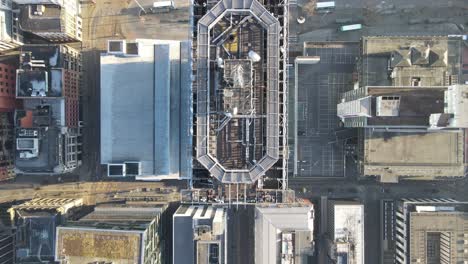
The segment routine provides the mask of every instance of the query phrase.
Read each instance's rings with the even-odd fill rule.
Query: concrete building
[[[189,42],[138,39],[134,42],[118,41],[109,41],[108,52],[101,55],[101,142],[100,146],[101,158],[101,164],[107,167],[107,177],[120,177],[131,176],[139,180],[190,179],[192,168],[192,108],[190,50]]]
[[[45,39],[51,42],[59,43],[72,42],[77,42],[82,40],[82,25],[80,1],[78,0],[15,0],[18,6],[19,12],[18,18],[19,22],[19,26],[22,31],[29,32]]]
[[[359,127],[356,150],[360,173],[366,176],[378,176],[382,182],[398,182],[399,178],[424,179],[437,179],[447,177],[464,177],[465,165],[465,134],[463,129],[468,126],[466,111],[468,104],[468,86],[458,84],[461,77],[461,64],[462,38],[417,36],[419,37],[364,37],[361,44],[361,55],[358,64],[358,81],[355,85],[356,89],[346,92],[342,95],[337,107],[337,113],[345,127]]]
[[[173,216],[173,264],[182,264],[193,263],[200,264],[204,263],[219,264],[228,264],[227,253],[228,248],[227,243],[227,211],[224,207],[198,206],[182,205],[177,210]]]
[[[303,264],[313,263],[308,260],[314,253],[314,209],[311,204],[310,206],[293,206],[263,207],[257,206],[255,210],[255,263],[260,264],[278,263]]]
[[[449,199],[403,199],[397,203],[396,214],[396,249],[395,260],[397,264],[418,263],[465,263],[468,258],[468,234],[466,228],[468,224],[468,203],[464,202],[459,202]]]
[[[194,54],[196,77],[193,84],[196,91],[196,158],[201,167],[207,170],[211,176],[224,183],[254,183],[275,166],[286,175],[283,151],[287,144],[286,97],[280,94],[286,94],[286,76],[280,73],[287,66],[280,50],[287,55],[287,44],[283,33],[287,7],[280,1],[270,1],[263,4],[256,0],[223,0],[218,2],[202,1],[195,1],[194,16],[196,26],[194,44],[196,50]]]
[[[14,3],[10,0],[4,0],[0,2],[0,52],[10,50],[19,47],[23,44],[23,39],[22,32],[19,28],[17,20],[17,13],[13,12],[13,8]]]
[[[81,54],[73,48],[63,45],[27,45],[22,47],[20,61],[21,68],[17,70],[16,93],[16,98],[21,100],[23,108],[16,111],[16,168],[18,173],[41,173],[58,174],[72,171],[81,164],[78,123],[79,117],[79,85],[81,70]]]
[[[109,204],[95,207],[93,212],[76,221],[70,221],[66,224],[57,228],[56,236],[55,261],[65,264],[100,263],[107,263],[124,264],[128,263],[143,264],[157,264],[164,263],[164,248],[161,235],[163,226],[161,217],[165,210],[165,205],[144,207],[140,206],[133,206],[125,204]]]
[[[83,199],[47,198],[37,198],[21,204],[14,206],[9,210],[12,221],[16,227],[16,263],[27,263],[50,262],[54,261],[55,250],[55,241],[56,227],[61,224],[66,222],[67,218],[74,214],[83,204]]]
[[[329,201],[328,204],[328,229],[327,227],[329,237],[328,254],[329,263],[365,264],[365,258],[364,221],[364,205],[357,202],[347,201]]]

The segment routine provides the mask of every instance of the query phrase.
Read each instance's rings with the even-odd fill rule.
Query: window
[[[414,86],[421,86],[421,78],[419,77],[412,77],[411,82],[413,87]]]

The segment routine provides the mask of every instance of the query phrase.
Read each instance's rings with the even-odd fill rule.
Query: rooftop
[[[191,70],[188,58],[189,54],[189,47],[187,42],[138,39],[138,55],[118,56],[105,54],[101,54],[101,164],[122,164],[127,161],[140,162],[141,166],[140,174],[136,179],[143,180],[155,180],[169,178],[191,178],[191,153],[192,149],[190,132],[191,126],[191,93],[190,78]]]
[[[364,175],[373,175],[380,176],[382,181],[397,181],[399,177],[426,179],[435,179],[439,177],[455,177],[464,175],[464,155],[463,151],[464,141],[464,135],[462,131],[444,132],[393,132],[373,131],[370,129],[364,129],[364,156],[363,161],[364,171]]]
[[[152,235],[147,233],[150,226],[162,213],[165,209],[164,205],[147,207],[126,205],[127,204],[104,204],[94,208],[94,211],[87,215],[77,221],[70,221],[64,226],[57,227],[57,236],[56,261],[65,258],[72,264],[88,263],[96,261],[111,262],[116,264],[137,263],[142,263],[145,252],[146,239],[151,239]]]
[[[199,261],[206,261],[209,257],[213,263],[222,264],[226,254],[224,250],[227,237],[226,235],[227,229],[227,213],[225,208],[220,207],[218,208],[210,206],[194,206],[182,205],[177,210],[173,216],[173,264],[198,263],[207,263]],[[197,259],[195,262],[195,255]]]
[[[19,23],[22,30],[32,32],[61,32],[63,27],[62,27],[65,22],[63,16],[62,12],[62,8],[60,5],[50,4],[48,3],[43,5],[43,9],[42,10],[37,7],[37,5],[28,4],[20,5]]]
[[[37,211],[44,210],[53,210],[59,212],[63,214],[67,213],[68,210],[74,207],[80,206],[84,203],[82,199],[66,198],[36,198],[26,202],[12,207],[15,210],[34,210],[32,211],[39,210]]]
[[[468,203],[447,199],[440,199],[429,198],[425,199],[403,199],[398,207],[400,218],[398,225],[408,231],[403,238],[399,232],[396,237],[401,241],[397,256],[399,264],[403,262],[407,259],[415,260],[421,263],[435,264],[438,263],[463,263],[466,259],[468,248],[466,228],[468,224]]]
[[[53,172],[61,163],[60,156],[56,154],[64,143],[60,140],[66,136],[62,134],[61,126],[65,126],[65,116],[64,112],[65,104],[65,99],[61,98],[57,99],[46,98],[41,100],[25,100],[23,103],[24,110],[18,111],[16,116],[17,120],[16,137],[17,140],[28,140],[38,142],[29,149],[23,149],[21,150],[17,147],[15,162],[16,168],[24,172],[42,172],[46,171]]]
[[[110,261],[115,264],[134,263],[141,263],[140,254],[143,245],[141,243],[143,236],[143,231],[123,231],[108,229],[102,229],[90,227],[89,228],[69,227],[57,227],[57,261],[61,256],[65,256],[70,263],[90,263],[96,261]]]
[[[314,210],[312,206],[289,207],[258,207],[257,205],[255,215],[255,262],[260,264],[277,263],[279,260],[277,256],[281,256],[281,263],[295,263],[306,264],[307,256],[312,256],[314,252],[313,234],[314,220]],[[278,242],[279,237],[281,237],[281,242]]]
[[[455,38],[431,36],[403,37],[395,37],[383,36],[381,37],[364,37],[362,41],[362,59],[361,86],[443,86],[457,83],[458,77],[460,73],[460,64],[461,38]],[[387,70],[390,64],[391,73]]]
[[[279,157],[279,94],[278,90],[279,68],[279,20],[256,0],[222,0],[209,10],[198,22],[196,59],[197,63],[197,141],[196,158],[214,177],[223,182],[254,182],[275,164]],[[210,54],[217,54],[217,64],[210,63]]]
[[[365,254],[364,247],[365,249],[364,230],[364,205],[353,201],[331,201],[329,204],[329,210],[333,211],[328,214],[332,216],[331,223],[328,224],[330,232],[331,232],[334,245],[334,254],[333,259],[342,260],[346,259],[350,264],[361,264],[365,263]]]
[[[68,69],[70,64],[75,63],[69,58],[65,58],[63,54],[62,49],[77,51],[69,47],[57,45],[26,45],[21,48],[20,66],[21,68],[17,70],[17,79],[16,96],[20,98],[53,97],[59,97],[63,96],[63,85],[64,75],[63,68]]]

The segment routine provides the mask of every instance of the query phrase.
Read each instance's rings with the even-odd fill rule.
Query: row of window
[[[8,68],[6,68],[0,67],[0,71],[2,71],[2,70],[7,73],[8,73]],[[15,74],[15,69],[10,69],[10,73]]]

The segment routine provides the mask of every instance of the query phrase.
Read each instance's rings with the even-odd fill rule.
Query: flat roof
[[[439,177],[452,177],[464,175],[464,135],[462,131],[440,132],[386,132],[368,129],[364,129],[364,154],[363,163],[365,175],[380,175],[382,180],[386,178],[401,177],[405,176],[408,177],[414,176],[423,178],[428,177],[434,178]]]
[[[335,243],[349,243],[353,251],[347,257],[354,261],[351,263],[361,264],[365,263],[365,254],[364,247],[365,249],[364,230],[364,205],[357,203],[337,202],[333,204],[333,238]]]
[[[424,260],[428,263],[439,263],[441,260],[441,256],[445,255],[450,261],[456,263],[458,260],[465,259],[466,256],[464,252],[468,247],[464,242],[461,246],[457,239],[449,239],[451,238],[464,237],[466,240],[466,227],[468,224],[468,212],[463,212],[455,211],[453,212],[411,212],[409,218],[409,259],[419,259]],[[460,246],[465,250],[456,250]],[[440,242],[445,241],[445,243]]]
[[[70,264],[89,263],[99,261],[110,262],[118,264],[133,263],[142,263],[143,256],[141,254],[143,251],[143,231],[127,231],[104,229],[95,228],[91,227],[87,228],[73,227],[57,227],[56,244],[57,242],[55,259],[60,261],[61,257],[65,257]]]
[[[34,13],[35,5],[29,4],[20,5],[19,23],[21,26],[22,30],[32,32],[62,32],[62,27],[65,21],[61,18],[66,15],[62,15],[62,6],[48,3],[45,3],[45,10],[42,16],[36,15]]]
[[[38,156],[34,158],[21,158],[18,150],[15,154],[15,167],[21,172],[31,173],[46,172],[54,172],[59,171],[62,163],[59,155],[56,155],[63,145],[62,139],[66,136],[62,132],[61,127],[65,127],[65,98],[46,98],[42,99],[27,99],[23,100],[23,105],[26,117],[32,112],[32,127],[16,127],[16,138],[37,138],[39,142]],[[21,120],[21,116],[17,113],[17,117]],[[31,133],[25,133],[24,130],[31,131]],[[37,131],[35,135],[31,134],[33,131]]]
[[[313,230],[310,230],[310,226],[314,224],[314,219],[309,219],[309,212],[314,209],[310,206],[290,207],[262,207],[256,206],[255,211],[255,263],[262,264],[276,263],[282,258],[278,258],[282,253],[281,245],[278,241],[278,234],[282,233],[285,234],[291,233],[295,234],[295,239],[293,245],[296,256],[308,255],[311,252],[313,252]]]
[[[367,125],[382,126],[425,126],[425,127],[429,126],[429,119],[431,114],[436,113],[444,113],[444,93],[447,89],[447,87],[393,87],[380,86],[376,87],[366,87],[367,91],[367,95],[374,97],[372,102],[373,106],[372,108],[373,116],[367,119]],[[395,116],[377,116],[375,107],[376,103],[376,97],[399,97],[399,105],[398,114]]]
[[[137,39],[139,56],[118,56],[101,54],[101,164],[122,163],[126,161],[141,162],[141,175],[137,176],[137,180],[158,180],[168,178],[191,178],[191,81],[191,71],[189,59],[190,47],[188,42]]]

